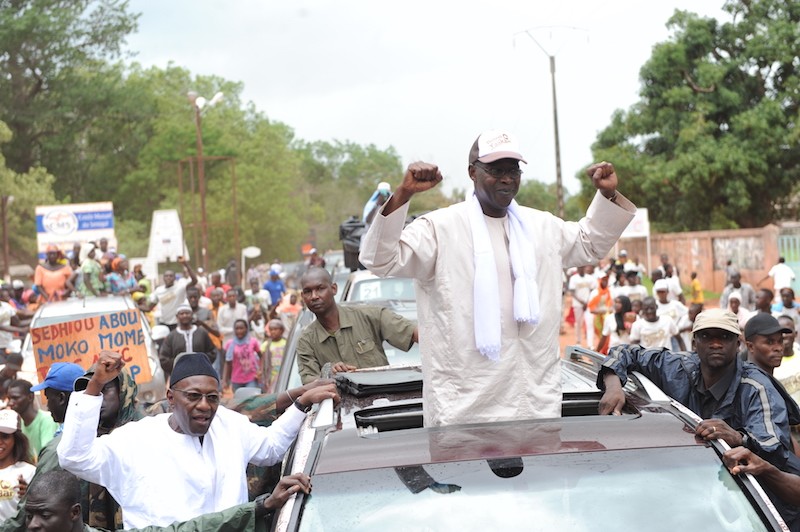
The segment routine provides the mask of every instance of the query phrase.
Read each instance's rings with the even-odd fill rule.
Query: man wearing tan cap
[[[800,411],[795,403],[769,376],[752,364],[741,361],[737,355],[739,337],[741,333],[736,316],[725,309],[710,309],[697,315],[692,329],[694,350],[691,354],[675,353],[665,349],[646,349],[637,345],[625,345],[611,350],[598,376],[597,386],[606,391],[600,403],[600,413],[619,415],[625,403],[625,396],[620,387],[626,383],[628,371],[639,371],[661,388],[666,394],[682,403],[704,419],[696,428],[696,434],[706,440],[723,439],[732,447],[744,446],[783,471],[800,474],[800,459],[794,454],[789,427],[800,422]],[[787,523],[800,524],[800,509],[772,497]]]

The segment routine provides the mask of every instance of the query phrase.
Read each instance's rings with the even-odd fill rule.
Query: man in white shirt
[[[245,305],[238,303],[237,298],[238,295],[236,289],[230,289],[226,294],[227,305],[220,306],[217,317],[217,322],[219,330],[223,337],[223,346],[234,337],[234,323],[238,320],[243,320],[247,321],[247,309]]]
[[[184,278],[176,281],[176,276],[174,271],[170,270],[165,271],[163,275],[164,284],[156,288],[151,295],[149,303],[144,300],[140,300],[140,306],[144,311],[148,312],[154,308],[156,304],[160,304],[160,314],[159,323],[168,326],[172,331],[178,326],[177,315],[177,310],[186,300],[186,289],[197,284],[198,280],[196,275],[190,266],[188,261],[182,257],[178,257],[178,261],[183,267],[185,272],[189,275],[189,279]]]
[[[757,283],[758,286],[764,281],[771,277],[773,280],[773,293],[777,303],[780,296],[780,291],[782,288],[791,287],[792,283],[795,279],[795,274],[791,267],[785,264],[785,258],[780,256],[778,263],[772,267],[764,278]]]
[[[327,398],[338,399],[334,384],[323,386],[305,392],[268,429],[249,422],[247,417],[219,405],[219,379],[205,354],[187,353],[176,360],[167,397],[173,412],[128,423],[99,438],[96,432],[102,401],[101,392],[105,384],[118,376],[124,363],[120,354],[102,350],[93,375],[84,391],[71,393],[62,439],[58,446],[59,462],[62,468],[85,480],[105,486],[122,508],[125,528],[140,528],[150,525],[164,526],[248,502],[248,493],[245,468],[248,462],[258,465],[271,465],[280,461],[296,436],[311,405]]]
[[[583,337],[588,333],[589,327],[592,327],[591,320],[591,314],[585,312],[587,307],[589,296],[592,290],[596,285],[595,277],[586,273],[587,266],[579,266],[576,273],[570,277],[568,284],[568,289],[572,298],[572,306],[574,314],[575,322],[576,343],[581,346]],[[587,340],[586,345],[591,347]],[[587,332],[582,335],[582,330]]]
[[[672,349],[671,338],[679,333],[676,325],[668,316],[657,316],[657,304],[655,298],[649,297],[643,300],[642,305],[642,315],[643,319],[636,320],[631,327],[630,338],[630,344],[638,344],[646,348],[663,348]]]
[[[660,317],[667,317],[672,320],[678,329],[682,317],[688,314],[688,308],[679,301],[669,299],[670,286],[668,279],[660,279],[655,282],[653,287],[657,300],[657,315]],[[670,349],[675,350],[688,350],[687,346],[679,344],[683,343],[683,339],[676,334],[672,339]]]
[[[521,182],[520,160],[525,163],[513,134],[489,130],[478,137],[469,152],[468,172],[475,185],[474,194],[466,201],[420,216],[404,228],[412,195],[434,188],[443,178],[437,166],[420,162],[410,164],[400,185],[378,213],[361,243],[360,262],[379,276],[414,277],[418,304],[420,348],[422,359],[426,426],[560,416],[562,400],[558,337],[561,324],[562,272],[567,267],[595,263],[606,255],[635,214],[635,206],[617,191],[618,178],[611,163],[599,163],[586,170],[597,192],[583,220],[567,223],[551,214],[520,206],[514,200]]]

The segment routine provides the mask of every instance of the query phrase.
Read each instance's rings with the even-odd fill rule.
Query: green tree
[[[800,134],[796,126],[800,117],[800,80],[797,59],[800,48],[800,2],[778,0],[728,1],[723,8],[732,15],[732,21],[723,23],[678,10],[667,24],[675,32],[671,39],[654,47],[650,60],[641,68],[641,99],[626,112],[618,111],[593,145],[594,159],[613,161],[622,180],[624,193],[640,206],[647,207],[654,229],[662,231],[696,230],[761,226],[787,216],[797,216],[797,202],[790,202],[800,191],[800,150],[796,149]],[[594,192],[586,183],[582,192],[584,202]]]
[[[312,143],[299,143],[298,149],[302,157],[301,173],[307,185],[304,200],[310,232],[320,249],[341,249],[338,234],[340,224],[352,216],[361,219],[363,207],[380,182],[399,183],[402,175],[402,168],[399,156],[393,148],[382,150],[373,145],[362,146],[352,142],[333,141],[329,142],[319,141]]]
[[[55,179],[40,167],[35,167],[24,173],[19,173],[7,168],[4,157],[0,153],[0,190],[3,196],[13,196],[13,201],[9,204],[7,213],[9,248],[15,251],[16,259],[28,263],[34,263],[36,259],[36,229],[35,206],[40,205],[57,204],[52,187]],[[6,124],[0,121],[0,147],[12,140],[12,133]]]
[[[2,149],[11,170],[24,173],[36,165],[43,166],[69,183],[75,171],[85,172],[85,166],[91,164],[80,147],[90,142],[90,131],[96,118],[105,112],[110,96],[114,96],[114,68],[106,65],[104,60],[119,56],[124,37],[135,29],[137,16],[128,13],[126,0],[0,0],[0,69],[4,75],[0,77],[0,119],[5,120],[13,133],[13,139]]]
[[[546,184],[536,180],[528,180],[522,182],[518,193],[515,199],[521,205],[543,211],[549,212],[557,216],[558,209],[557,196],[557,188],[556,183],[552,183]],[[586,206],[581,204],[577,196],[571,196],[565,189],[564,193],[565,209],[565,220],[578,220],[584,215]]]

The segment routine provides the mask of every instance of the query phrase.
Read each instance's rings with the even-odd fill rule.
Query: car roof
[[[128,296],[107,296],[105,297],[79,298],[71,298],[63,301],[51,302],[41,306],[34,317],[33,322],[36,327],[92,316],[136,308],[135,303]]]

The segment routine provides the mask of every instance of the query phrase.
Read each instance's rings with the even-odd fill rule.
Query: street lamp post
[[[3,243],[4,271],[4,278],[6,281],[10,281],[10,267],[9,262],[10,258],[8,232],[8,208],[14,199],[14,196],[8,195],[2,195],[0,205],[3,228],[3,235],[2,233]]]
[[[198,186],[200,198],[201,224],[201,244],[202,264],[204,271],[208,271],[208,229],[206,209],[206,187],[204,171],[203,146],[202,137],[202,109],[207,106],[211,107],[223,99],[223,92],[217,92],[211,100],[207,102],[204,97],[200,96],[194,91],[190,91],[187,96],[193,108],[196,133],[198,180]]]
[[[252,245],[241,250],[241,276],[240,274],[242,288],[245,288],[249,279],[245,280],[246,274],[246,257],[251,259],[258,258],[261,254],[261,249]]]

